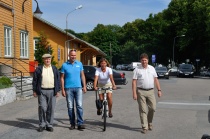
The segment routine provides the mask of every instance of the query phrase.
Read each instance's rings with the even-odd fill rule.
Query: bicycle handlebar
[[[112,88],[110,87],[105,87],[99,88],[98,86],[98,89],[99,91],[104,90],[108,90],[112,91]]]

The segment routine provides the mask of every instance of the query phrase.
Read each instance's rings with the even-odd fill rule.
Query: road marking
[[[210,103],[182,103],[168,102],[158,102],[159,104],[163,104],[176,105],[192,105],[199,106],[197,105],[204,106],[210,106]]]

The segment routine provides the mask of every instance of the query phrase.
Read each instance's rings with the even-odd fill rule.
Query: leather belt
[[[149,89],[141,88],[137,88],[141,90],[148,91],[153,90],[153,88],[147,88]]]
[[[40,88],[43,90],[54,90],[54,88]]]

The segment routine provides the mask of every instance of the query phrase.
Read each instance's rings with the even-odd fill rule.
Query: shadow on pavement
[[[86,129],[93,131],[102,132],[103,132],[103,122],[98,120],[90,119],[86,119],[85,121]],[[140,132],[140,129],[142,128],[134,128],[129,126],[113,123],[107,122],[107,128],[117,128],[126,130]]]
[[[10,126],[21,128],[30,129],[36,129],[37,127],[33,125],[38,123],[38,120],[30,119],[25,119],[17,118],[18,121],[9,121],[11,120],[6,121],[0,120],[0,123]]]

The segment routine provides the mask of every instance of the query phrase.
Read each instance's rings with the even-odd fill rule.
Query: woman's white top
[[[100,69],[102,68],[96,68],[96,70],[95,75],[98,76],[98,83],[102,84],[106,84],[111,82],[110,77],[110,75],[114,74],[113,73],[112,69],[108,67],[106,67],[106,71],[104,72]]]

